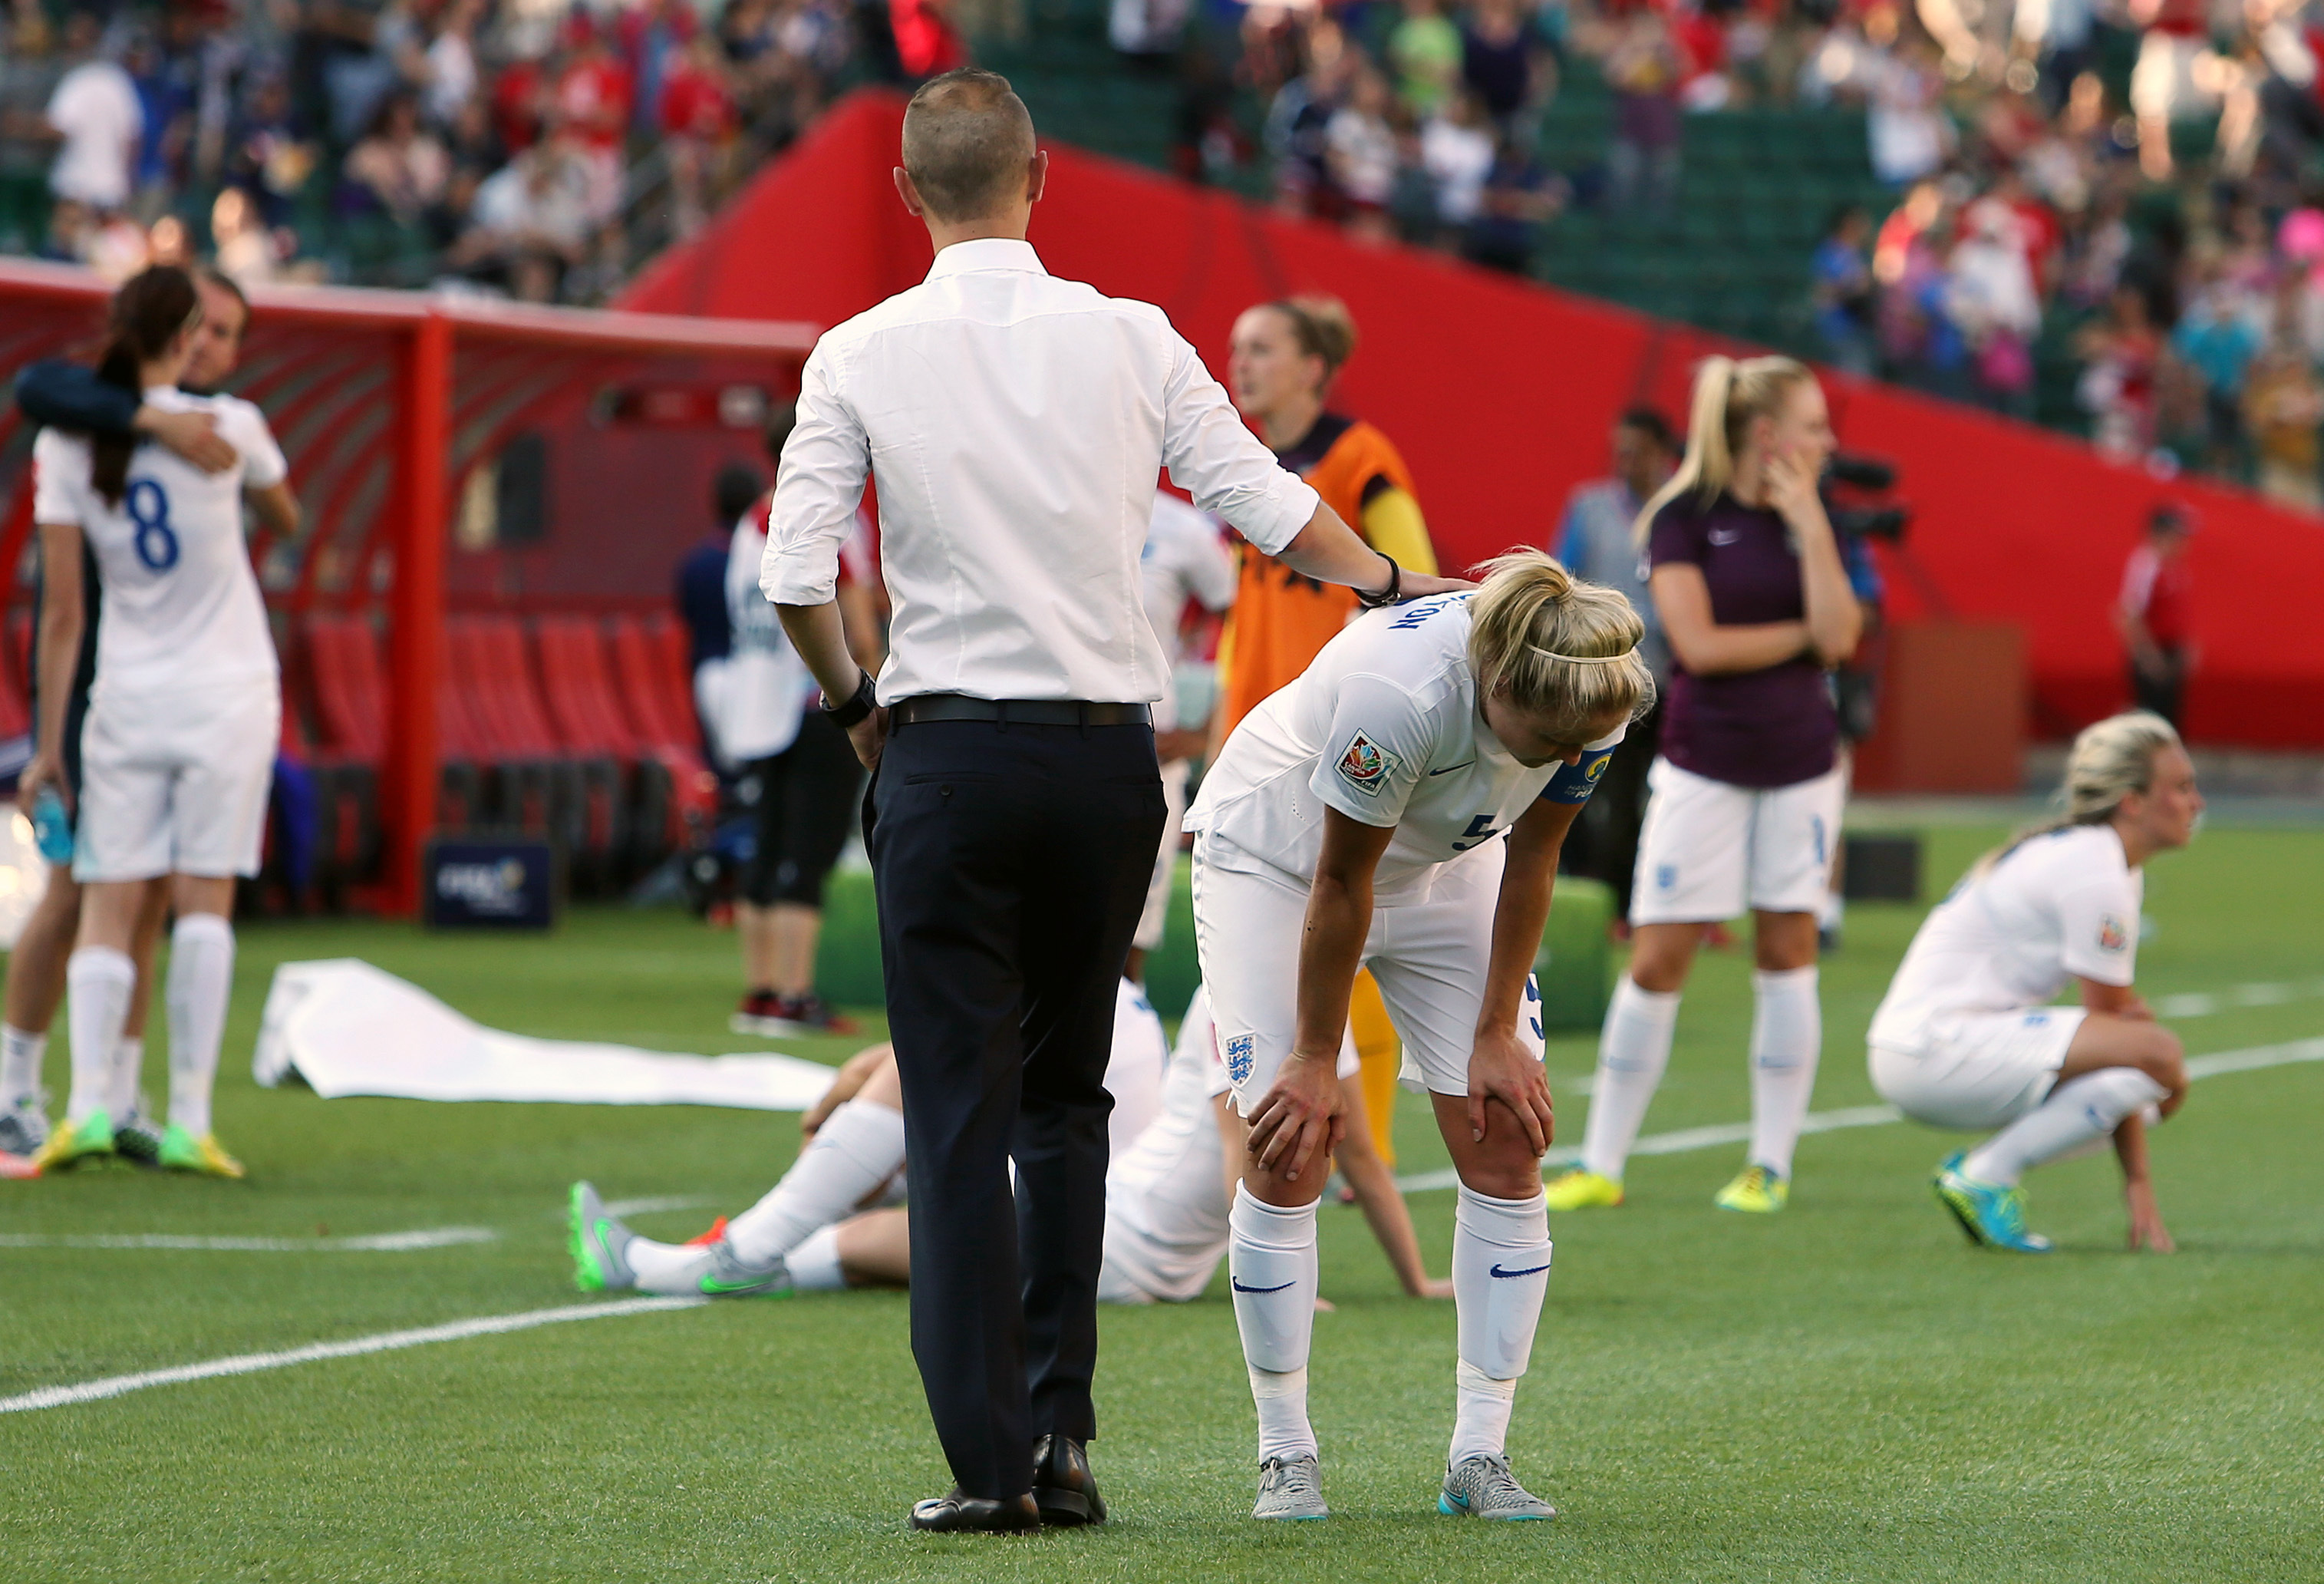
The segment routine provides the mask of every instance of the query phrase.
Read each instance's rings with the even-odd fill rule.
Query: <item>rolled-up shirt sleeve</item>
[[[819,347],[805,364],[795,428],[784,445],[768,519],[768,542],[761,563],[760,586],[769,599],[780,605],[816,606],[834,599],[844,542],[853,531],[870,466],[868,436]]]
[[[1311,486],[1287,469],[1247,427],[1193,347],[1173,330],[1167,330],[1172,361],[1164,395],[1163,460],[1173,480],[1203,508],[1225,519],[1264,553],[1276,554],[1290,543],[1314,515],[1321,499]]]

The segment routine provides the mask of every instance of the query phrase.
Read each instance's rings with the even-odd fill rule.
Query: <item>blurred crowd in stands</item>
[[[0,28],[0,250],[86,262],[118,279],[152,262],[208,257],[240,282],[333,279],[392,284],[465,284],[533,301],[598,301],[646,251],[692,230],[757,159],[786,144],[852,73],[899,76],[898,40],[958,56],[958,35],[909,28],[926,5],[835,0],[180,0],[142,5],[79,0],[9,0]]]

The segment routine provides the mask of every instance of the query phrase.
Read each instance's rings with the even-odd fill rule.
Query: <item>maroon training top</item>
[[[1780,787],[1812,779],[1831,770],[1836,759],[1837,718],[1823,671],[1811,653],[1762,670],[1709,676],[1693,676],[1674,660],[1659,743],[1661,753],[1683,770],[1751,789]],[[1712,619],[1721,625],[1746,625],[1804,619],[1801,566],[1787,527],[1774,510],[1749,508],[1723,492],[1706,507],[1691,493],[1663,506],[1652,523],[1648,548],[1649,567],[1683,562],[1699,566],[1709,588]]]

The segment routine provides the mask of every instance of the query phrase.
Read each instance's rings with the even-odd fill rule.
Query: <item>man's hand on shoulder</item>
[[[220,473],[232,468],[240,457],[235,448],[217,433],[210,414],[202,412],[161,410],[141,405],[135,420],[135,427],[207,473]]]
[[[1476,588],[1479,585],[1470,580],[1406,571],[1400,576],[1400,602],[1408,602],[1441,594],[1464,591]]]

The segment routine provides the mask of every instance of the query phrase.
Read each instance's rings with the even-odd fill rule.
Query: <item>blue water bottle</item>
[[[59,792],[51,786],[43,786],[35,796],[32,816],[37,848],[44,860],[52,866],[60,866],[70,863],[74,851],[74,837],[71,822]]]

